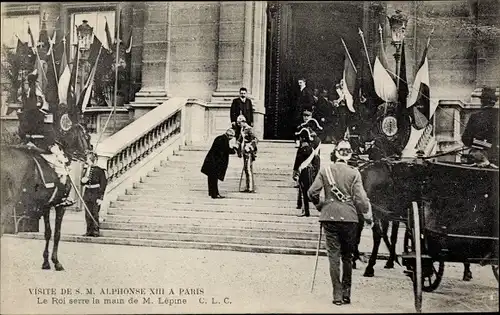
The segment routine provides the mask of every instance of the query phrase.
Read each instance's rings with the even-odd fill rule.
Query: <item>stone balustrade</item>
[[[101,210],[105,216],[110,202],[116,199],[119,194],[130,188],[144,177],[181,146],[195,142],[205,141],[206,137],[205,116],[206,104],[197,100],[178,97],[172,97],[140,117],[119,131],[96,145],[96,152],[98,156],[98,164],[107,170],[108,184],[105,197]]]

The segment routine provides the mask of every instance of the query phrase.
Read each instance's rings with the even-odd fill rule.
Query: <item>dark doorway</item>
[[[358,28],[363,29],[363,2],[343,2],[270,2],[268,15],[266,93],[266,112],[264,134],[265,139],[293,139],[297,121],[297,117],[301,117],[296,107],[297,94],[299,90],[297,80],[301,77],[305,77],[308,88],[328,89],[331,99],[336,99],[335,84],[341,80],[343,74],[345,50],[341,41],[341,37],[345,41],[353,59],[356,64],[361,57],[362,45],[358,32]]]

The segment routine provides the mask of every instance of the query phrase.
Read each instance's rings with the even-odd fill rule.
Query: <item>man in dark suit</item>
[[[219,194],[218,187],[218,180],[223,181],[228,167],[229,155],[236,153],[236,149],[234,147],[230,147],[229,141],[235,137],[235,131],[231,128],[227,130],[225,134],[217,136],[214,141],[211,148],[207,154],[200,172],[208,176],[208,194],[214,199],[225,198]]]
[[[238,140],[241,131],[241,127],[237,124],[237,120],[238,116],[242,115],[245,117],[247,124],[253,127],[253,105],[251,100],[247,98],[247,90],[245,87],[241,87],[239,92],[240,96],[232,101],[230,112],[230,116],[232,127],[235,131],[235,136]]]
[[[475,163],[479,166],[490,166],[492,162],[496,166],[498,166],[499,154],[499,144],[498,140],[499,135],[498,124],[498,108],[494,108],[496,101],[495,89],[484,87],[480,98],[482,107],[483,107],[479,112],[472,114],[462,135],[462,141],[464,145],[471,148],[470,154],[473,158]]]
[[[328,91],[325,89],[323,89],[316,103],[315,109],[313,113],[313,118],[315,118],[324,129],[322,133],[319,133],[320,139],[324,144],[326,140],[330,140],[333,136],[333,105],[329,102],[328,97]]]
[[[83,199],[89,212],[85,211],[85,218],[87,227],[85,236],[99,237],[99,211],[107,185],[107,179],[105,170],[100,167],[96,164],[96,160],[97,156],[92,152],[90,152],[87,157],[87,162],[84,167],[81,182],[84,189]]]

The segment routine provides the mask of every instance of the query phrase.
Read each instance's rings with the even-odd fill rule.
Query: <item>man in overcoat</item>
[[[358,214],[362,214],[367,224],[372,224],[371,206],[362,182],[361,175],[357,169],[347,164],[352,155],[352,150],[348,141],[341,141],[335,148],[336,161],[322,168],[308,191],[309,196],[317,209],[321,212],[319,220],[325,232],[326,240],[326,245],[330,266],[330,274],[333,287],[333,301],[334,305],[350,304],[352,275],[352,259],[356,246],[356,236],[358,220]],[[320,202],[320,193],[324,188],[325,199]],[[342,281],[340,265],[342,259]]]
[[[233,99],[230,110],[230,118],[232,127],[235,131],[235,136],[238,140],[241,131],[241,127],[237,124],[237,120],[238,116],[242,115],[245,117],[247,124],[253,127],[253,105],[251,100],[247,98],[247,90],[245,87],[241,87],[239,91],[240,97]]]
[[[234,147],[230,147],[230,140],[234,138],[236,132],[230,127],[225,133],[216,137],[210,149],[205,158],[201,171],[203,174],[207,175],[208,181],[208,194],[214,199],[225,198],[219,194],[218,187],[218,180],[223,181],[228,167],[229,159],[229,155],[236,153],[236,149]]]

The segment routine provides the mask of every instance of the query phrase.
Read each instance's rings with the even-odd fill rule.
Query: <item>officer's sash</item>
[[[302,162],[298,169],[299,174],[303,169],[304,169],[309,166],[312,161],[316,155],[319,155],[320,146],[321,142],[320,142],[317,147],[318,148],[314,149],[310,155],[306,160]]]

